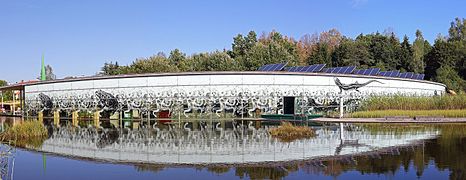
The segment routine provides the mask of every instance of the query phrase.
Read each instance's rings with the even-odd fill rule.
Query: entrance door
[[[295,108],[295,97],[284,97],[283,101],[284,105],[284,114],[294,114]]]

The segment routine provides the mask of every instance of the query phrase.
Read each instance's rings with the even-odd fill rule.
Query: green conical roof
[[[46,79],[46,75],[44,61],[44,55],[42,55],[42,59],[41,70],[40,80],[43,81],[47,80]]]

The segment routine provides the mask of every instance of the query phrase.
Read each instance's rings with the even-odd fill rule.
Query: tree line
[[[300,66],[323,63],[330,67],[355,65],[359,68],[366,68],[377,67],[383,70],[398,70],[405,72],[426,73],[426,79],[444,83],[451,89],[463,92],[466,88],[466,18],[456,18],[451,24],[447,36],[438,35],[433,45],[424,39],[421,29],[415,32],[415,39],[411,43],[406,35],[401,39],[388,29],[382,33],[360,34],[354,38],[342,35],[338,30],[333,29],[317,34],[307,34],[296,40],[275,31],[258,36],[256,32],[252,31],[244,35],[239,33],[234,39],[230,50],[218,50],[210,52],[187,55],[178,49],[172,50],[168,56],[162,52],[150,57],[137,59],[129,65],[121,65],[116,62],[105,63],[100,74],[107,75],[171,72],[212,71],[253,71],[265,64],[288,62],[288,66]]]

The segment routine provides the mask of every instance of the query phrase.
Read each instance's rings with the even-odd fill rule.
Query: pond
[[[382,179],[393,178],[412,179],[416,178],[427,179],[466,179],[466,143],[466,125],[458,124],[418,125],[399,124],[389,125],[376,124],[368,125],[346,124],[342,135],[338,125],[314,126],[317,136],[309,139],[300,139],[289,142],[271,137],[268,132],[269,126],[263,125],[259,127],[246,126],[242,128],[209,128],[202,130],[195,130],[161,125],[148,128],[132,129],[106,129],[61,127],[57,128],[48,125],[49,135],[43,142],[28,142],[15,146],[8,144],[1,144],[1,179],[152,179],[157,178],[166,179],[170,178],[179,179],[236,179],[240,178],[253,179],[298,179],[307,178],[330,179]],[[1,128],[21,120],[11,118],[0,117]]]

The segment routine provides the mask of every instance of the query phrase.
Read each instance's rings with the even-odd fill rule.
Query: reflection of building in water
[[[219,131],[182,131],[178,130],[166,131],[135,131],[123,132],[104,130],[101,134],[92,129],[69,129],[63,128],[54,132],[51,138],[45,141],[39,150],[69,156],[123,162],[192,164],[215,163],[243,163],[264,162],[283,161],[307,159],[338,154],[342,155],[366,152],[383,148],[409,144],[413,141],[434,138],[440,133],[433,129],[426,129],[422,131],[397,133],[390,132],[378,133],[373,133],[365,131],[351,131],[345,132],[345,138],[353,143],[346,143],[340,139],[340,132],[326,129],[318,129],[316,138],[299,140],[289,143],[281,142],[269,136],[267,129],[263,129],[244,131],[225,130]]]
[[[13,147],[9,145],[4,144],[0,144],[0,177],[2,180],[7,179],[13,179],[13,173],[15,157],[14,156],[16,152],[16,149]]]

